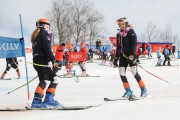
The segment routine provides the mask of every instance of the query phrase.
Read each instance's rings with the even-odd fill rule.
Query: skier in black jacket
[[[147,90],[143,81],[142,80],[140,75],[138,74],[136,60],[136,53],[135,55],[137,44],[137,38],[136,34],[130,25],[127,24],[129,23],[125,21],[125,18],[121,18],[117,20],[118,25],[120,29],[118,33],[117,34],[117,41],[116,58],[120,57],[119,66],[119,71],[120,77],[123,83],[123,86],[125,90],[126,91],[122,97],[126,97],[129,98],[134,97],[134,96],[131,90],[130,86],[126,77],[126,70],[129,64],[131,71],[133,75],[137,81],[141,90],[141,97],[145,97],[147,94]]]
[[[58,78],[56,74],[56,72],[58,65],[56,62],[55,58],[51,49],[51,42],[52,34],[49,29],[50,25],[48,20],[44,18],[40,18],[36,23],[36,27],[37,27],[33,33],[32,34],[31,39],[33,51],[33,63],[38,64],[46,65],[48,66],[48,62],[51,61],[53,65],[53,71],[50,67],[45,67],[34,65],[34,67],[38,74],[39,79],[39,83],[35,91],[34,98],[32,102],[32,108],[41,108],[56,107],[60,105],[60,103],[59,102],[54,100],[55,91],[58,84]],[[42,100],[44,96],[44,90],[46,87],[46,82],[47,80],[51,82],[46,91],[46,95],[44,101],[43,103]]]

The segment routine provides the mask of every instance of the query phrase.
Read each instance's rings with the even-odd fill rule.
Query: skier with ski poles
[[[44,18],[40,18],[36,23],[36,27],[37,27],[34,31],[31,36],[31,40],[33,52],[33,63],[39,64],[48,65],[48,62],[51,61],[53,65],[53,70],[49,67],[45,67],[33,65],[35,70],[37,71],[39,79],[39,83],[35,91],[34,96],[32,103],[32,108],[42,108],[57,107],[61,104],[58,101],[54,100],[55,92],[56,88],[58,84],[58,78],[56,74],[56,71],[58,67],[58,65],[56,61],[52,51],[51,48],[52,33],[50,30],[50,24],[48,20]],[[42,100],[44,96],[44,90],[46,87],[46,80],[50,81],[51,82],[48,87],[46,91],[46,93],[44,101],[42,103]]]
[[[137,70],[136,57],[136,53],[135,55],[137,44],[137,38],[136,34],[130,25],[128,25],[128,22],[124,20],[126,20],[126,18],[121,18],[117,20],[118,25],[120,29],[116,36],[117,40],[116,57],[117,59],[118,57],[120,58],[119,65],[119,71],[120,77],[123,83],[123,88],[124,86],[125,91],[124,95],[121,97],[128,98],[133,98],[134,96],[129,84],[129,83],[126,76],[126,70],[129,64],[131,71],[134,77],[138,83],[139,86],[141,90],[141,92],[140,96],[143,97],[147,96],[147,90],[143,81]]]
[[[6,69],[1,76],[1,79],[5,79],[4,78],[7,73],[11,68],[11,67],[15,69],[17,73],[18,77],[19,80],[20,76],[20,71],[19,71],[17,58],[6,58],[7,66],[6,64]]]

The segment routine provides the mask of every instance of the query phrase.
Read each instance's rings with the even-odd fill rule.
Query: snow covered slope
[[[85,110],[75,111],[37,111],[15,112],[0,112],[0,120],[46,120],[50,119],[55,120],[179,120],[180,106],[180,69],[176,60],[172,61],[171,64],[176,66],[167,67],[169,66],[155,67],[156,61],[157,61],[154,55],[154,59],[150,59],[142,60],[140,65],[148,71],[159,77],[169,81],[169,84],[149,74],[139,67],[138,66],[138,70],[141,76],[147,87],[149,95],[147,98],[140,100],[131,102],[126,100],[110,102],[104,102],[103,99],[104,97],[115,98],[119,98],[123,95],[124,91],[119,75],[118,68],[114,68],[107,66],[100,66],[100,60],[96,60],[92,63],[87,63],[87,73],[90,75],[100,75],[100,77],[85,77],[87,78],[80,77],[78,83],[74,82],[74,78],[60,78],[55,98],[62,104],[66,106],[96,105],[102,103],[104,104],[98,107]],[[35,89],[38,83],[38,78],[29,84],[30,90],[31,100],[27,101],[27,88],[26,86],[10,94],[6,95],[5,94],[14,89],[26,83],[25,74],[25,67],[23,62],[19,62],[19,66],[22,77],[21,79],[16,79],[17,75],[14,69],[12,69],[7,73],[6,78],[12,78],[12,80],[0,80],[0,109],[5,108],[24,108],[28,102],[30,105],[31,103]],[[140,94],[140,90],[137,83],[129,71],[127,71],[127,75],[129,82],[134,94],[138,97]],[[31,64],[28,64],[28,72],[29,80],[36,76],[36,72]],[[5,59],[0,59],[0,70],[1,75],[6,66],[6,62]],[[81,74],[80,69],[77,65],[73,67],[77,74]],[[27,55],[27,61],[32,61],[31,55]],[[57,74],[65,74],[65,68],[64,68]],[[17,59],[23,59],[22,57]]]

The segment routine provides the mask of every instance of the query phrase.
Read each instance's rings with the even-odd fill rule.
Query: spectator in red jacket
[[[84,42],[83,40],[80,46],[81,48],[80,47],[80,52],[82,52],[82,61],[79,61],[79,65],[82,71],[82,76],[87,76],[86,70],[86,66],[85,62],[86,64],[87,53],[87,49]]]
[[[62,64],[64,53],[65,44],[63,43],[61,44],[57,47],[55,55],[55,60],[56,58],[57,63],[62,63],[57,65],[59,65],[59,67],[62,67]]]

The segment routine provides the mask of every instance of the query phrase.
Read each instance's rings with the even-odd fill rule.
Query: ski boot
[[[41,108],[42,106],[42,100],[43,96],[44,95],[38,96],[35,95],[33,100],[32,103],[31,108]]]
[[[4,79],[4,78],[6,74],[7,73],[3,73],[0,79]]]
[[[58,101],[54,100],[54,94],[50,93],[46,93],[46,96],[44,101],[42,105],[42,108],[56,108],[60,106],[60,103]]]
[[[17,72],[18,78],[16,79],[20,79],[21,77],[19,69]]]
[[[130,88],[127,88],[125,89],[126,91],[122,97],[123,98],[127,98],[127,99],[131,98],[135,98],[135,94],[134,96],[133,91],[132,92]]]
[[[68,73],[64,74],[65,79],[66,78],[70,78],[73,77],[72,73]]]
[[[139,96],[143,97],[146,97],[147,95],[147,90],[145,86],[143,87],[141,87],[141,95]]]
[[[168,62],[168,66],[171,66],[170,62]]]
[[[84,70],[80,76],[86,77],[86,72]]]

